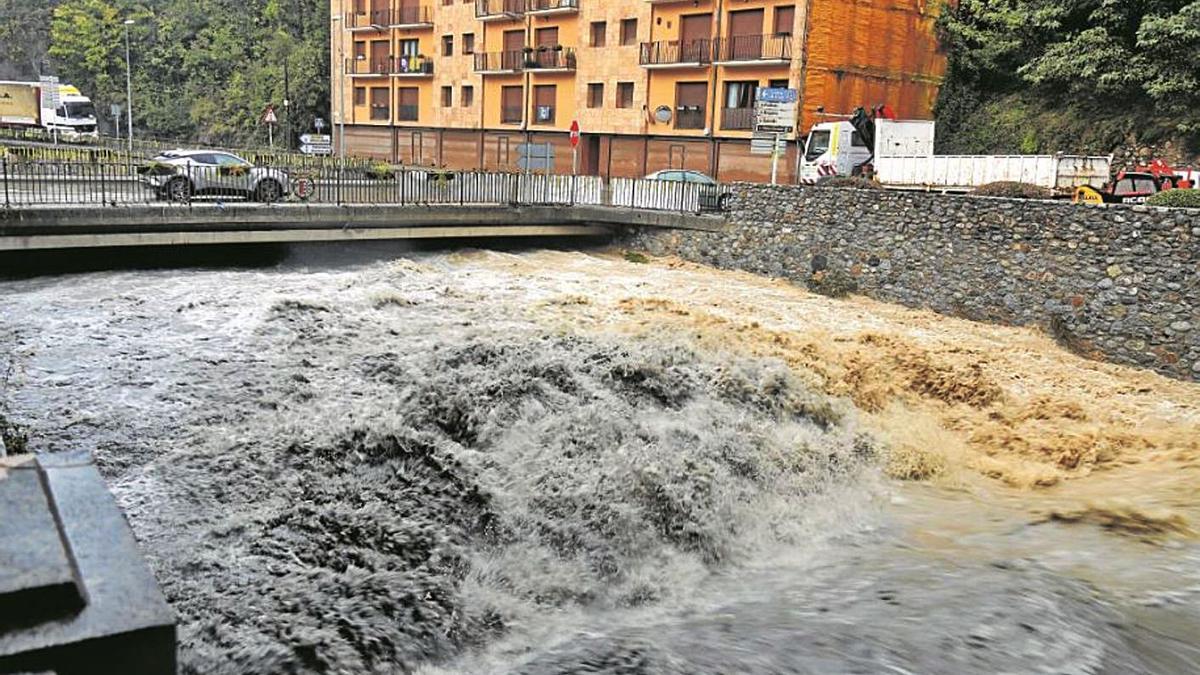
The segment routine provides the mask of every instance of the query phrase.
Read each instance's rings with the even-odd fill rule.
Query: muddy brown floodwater
[[[184,673],[1200,673],[1200,386],[1075,357],[1035,331],[982,325],[856,298],[832,301],[786,283],[664,259],[632,264],[613,252],[347,254],[323,247],[266,269],[117,271],[0,281],[0,412],[28,428],[34,452],[92,449],[179,618],[180,661]]]

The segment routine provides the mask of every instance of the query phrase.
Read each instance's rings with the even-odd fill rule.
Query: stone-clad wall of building
[[[860,292],[875,298],[965,318],[1016,325],[1041,325],[1076,351],[1113,361],[1146,367],[1174,377],[1200,380],[1200,211],[1128,206],[1079,206],[1064,202],[1014,200],[890,191],[737,184],[727,230],[718,233],[676,230],[644,230],[631,234],[626,245],[658,255],[671,254],[712,265],[810,282],[816,274],[830,279],[849,274]]]

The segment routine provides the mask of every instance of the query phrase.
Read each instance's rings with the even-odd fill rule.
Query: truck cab
[[[803,184],[816,184],[821,181],[836,176],[849,176],[861,173],[874,154],[857,129],[848,121],[816,123],[811,129],[806,140],[800,166],[800,179]]]
[[[82,141],[99,138],[95,108],[92,101],[72,85],[59,85],[59,104],[57,109],[43,108],[43,125],[48,131],[55,132],[66,141]]]

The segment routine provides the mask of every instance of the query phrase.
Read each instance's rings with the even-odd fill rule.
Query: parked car
[[[702,210],[708,210],[723,211],[727,210],[732,196],[731,192],[721,187],[717,181],[703,173],[692,170],[667,169],[655,172],[646,176],[646,180],[652,180],[680,182],[702,185],[700,192],[700,206]]]
[[[239,196],[262,202],[273,202],[281,200],[289,194],[290,179],[283,170],[256,166],[243,158],[226,152],[209,150],[181,150],[163,152],[138,170],[142,181],[155,190],[159,198],[174,201],[189,201],[193,196],[208,195]]]

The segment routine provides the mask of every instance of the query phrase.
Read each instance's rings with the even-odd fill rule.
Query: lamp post
[[[127,109],[127,131],[128,153],[131,162],[132,161],[133,145],[132,104],[131,67],[130,52],[130,42],[129,27],[134,24],[134,20],[128,18],[124,23],[126,53]]]

